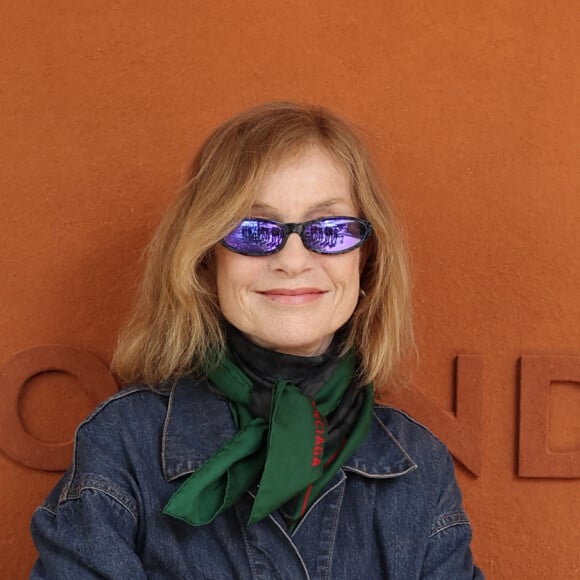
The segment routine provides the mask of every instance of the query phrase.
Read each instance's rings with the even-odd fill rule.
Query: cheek
[[[342,289],[342,298],[345,308],[354,308],[357,302],[360,289],[360,270],[361,256],[358,254],[346,254],[341,257],[341,263],[335,265],[334,276],[337,283]]]
[[[225,313],[229,312],[243,305],[249,288],[256,277],[254,273],[255,267],[253,259],[235,254],[223,248],[219,248],[216,252],[215,261],[215,278],[216,290],[221,310]]]

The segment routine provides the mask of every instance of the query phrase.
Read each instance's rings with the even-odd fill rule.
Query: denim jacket
[[[447,450],[428,430],[403,413],[388,407],[377,406],[369,437],[336,474],[291,534],[278,512],[247,528],[246,524],[252,507],[251,492],[205,527],[194,527],[163,514],[161,509],[183,481],[236,432],[227,401],[215,395],[206,384],[183,378],[175,386],[157,392],[141,386],[127,388],[99,406],[77,431],[72,466],[34,514],[31,529],[39,555],[30,577],[79,580],[91,578],[130,579],[338,579],[367,578],[450,580],[484,578],[473,563],[470,549],[471,529],[461,503],[461,495],[455,479],[453,462]]]

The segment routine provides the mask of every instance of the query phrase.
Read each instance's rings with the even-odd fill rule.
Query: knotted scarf
[[[336,410],[352,382],[355,368],[355,356],[350,352],[340,361],[330,378],[311,396],[306,395],[292,382],[278,379],[273,386],[269,416],[265,418],[252,414],[252,381],[227,356],[207,376],[221,393],[227,397],[238,429],[237,433],[195,471],[172,496],[163,512],[195,526],[208,524],[234,503],[259,480],[248,525],[258,522],[275,510],[293,500],[294,512],[290,522],[291,527],[306,511],[326,484],[341,466],[363,442],[369,431],[374,403],[372,384],[362,388],[363,400],[351,430],[342,441],[335,442],[334,448],[327,449],[328,417]]]

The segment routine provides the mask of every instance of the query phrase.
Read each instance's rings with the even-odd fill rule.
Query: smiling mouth
[[[294,290],[284,289],[275,289],[259,292],[258,293],[274,303],[289,305],[299,305],[311,303],[321,298],[326,292],[316,288],[303,288]]]

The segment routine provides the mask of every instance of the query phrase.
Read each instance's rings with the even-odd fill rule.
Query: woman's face
[[[220,307],[225,318],[258,345],[283,353],[305,356],[313,356],[323,353],[328,347],[336,330],[350,318],[358,302],[361,249],[338,255],[319,255],[306,249],[298,235],[291,233],[282,251],[268,256],[256,257],[239,255],[220,245],[216,248],[215,259],[217,290]],[[326,151],[313,145],[297,156],[281,164],[269,173],[262,184],[252,211],[252,217],[266,218],[285,223],[306,221],[325,216],[359,216],[353,201],[347,176]]]

